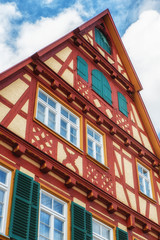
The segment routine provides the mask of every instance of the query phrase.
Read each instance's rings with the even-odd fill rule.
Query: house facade
[[[0,75],[0,87],[1,91],[0,100],[0,239],[31,240],[101,240],[153,240],[160,239],[160,150],[159,141],[139,93],[142,87],[119,36],[109,11],[106,10],[80,27]]]

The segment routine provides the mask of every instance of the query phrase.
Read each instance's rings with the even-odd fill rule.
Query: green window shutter
[[[118,97],[119,109],[124,115],[128,117],[127,104],[126,98],[119,92],[118,93]]]
[[[34,181],[33,182],[33,189],[32,194],[31,211],[30,219],[29,234],[29,240],[35,240],[37,239],[38,231],[38,223],[39,207],[39,198],[40,188],[40,184]]]
[[[12,204],[11,218],[10,223],[9,236],[16,239],[17,240],[24,240],[28,239],[35,240],[37,239],[38,217],[39,199],[39,183],[35,182],[31,177],[17,170],[16,169],[13,195]]]
[[[92,240],[92,214],[85,210],[86,209],[73,202],[72,203],[71,207],[72,227],[72,240]]]
[[[95,28],[95,41],[106,51],[110,54],[111,54],[111,48],[105,36],[104,35],[99,29]]]
[[[90,212],[86,211],[86,240],[92,240],[92,214]]]
[[[79,56],[77,56],[77,71],[78,75],[82,77],[87,83],[88,81],[88,65],[84,59]]]
[[[110,88],[110,86],[107,79],[106,78],[103,74],[103,73],[98,70],[94,69],[93,71],[92,69],[92,89],[108,102],[108,103],[112,105],[111,86]]]
[[[110,85],[109,85],[108,81],[103,74],[103,97],[108,103],[112,105],[112,95],[110,94],[112,94]]]
[[[92,71],[92,89],[102,97],[102,83],[101,76],[101,72],[95,69],[93,70]]]
[[[125,231],[119,228],[117,228],[116,231],[116,240],[128,240],[128,233]]]

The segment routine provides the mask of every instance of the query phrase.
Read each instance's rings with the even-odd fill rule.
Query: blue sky
[[[159,112],[160,100],[159,96],[160,88],[160,69],[159,65],[160,61],[160,50],[159,46],[160,38],[160,0],[13,0],[0,0],[0,72],[3,71],[36,52],[80,25],[98,14],[108,8],[110,11],[119,33],[122,39],[144,89],[141,93],[142,96],[157,133],[160,135],[160,110]]]

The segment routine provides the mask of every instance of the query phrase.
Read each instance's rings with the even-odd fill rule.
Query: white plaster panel
[[[0,103],[0,123],[8,113],[10,110],[11,109],[2,103]]]
[[[1,90],[1,95],[5,98],[10,102],[13,104],[15,104],[20,98],[26,90],[28,87],[28,85],[19,78],[18,79],[10,84],[6,87]]]
[[[27,123],[26,119],[22,117],[18,114],[17,114],[10,124],[9,123],[8,129],[15,133],[16,134],[24,139],[25,139],[26,129],[26,123]]]
[[[133,173],[133,168],[131,162],[124,158],[124,164],[125,178],[126,183],[133,188],[134,188],[134,184]]]

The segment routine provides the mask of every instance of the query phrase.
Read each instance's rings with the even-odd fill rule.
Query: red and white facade
[[[5,209],[2,214],[2,228],[0,232],[0,239],[9,239],[9,231],[11,214],[14,179],[16,169],[31,177],[40,184],[40,189],[59,199],[67,204],[65,240],[70,240],[72,236],[70,207],[72,202],[76,203],[86,209],[98,223],[108,227],[113,231],[109,239],[116,239],[116,227],[128,233],[128,239],[144,240],[148,239],[153,240],[160,239],[160,186],[159,165],[160,149],[159,142],[139,93],[141,85],[125,50],[108,10],[107,10],[96,17],[62,38],[0,75],[0,171],[0,175],[5,172],[7,177],[5,185],[2,178],[0,187],[6,194]],[[38,118],[38,95],[40,88],[46,96],[62,108],[66,109],[69,116],[76,116],[78,120],[77,130],[77,145],[62,135],[59,124],[54,130]],[[112,93],[112,105],[108,103],[92,89],[92,72],[95,68],[100,71],[108,80]],[[103,163],[89,155],[87,125],[102,137],[101,147],[103,158]],[[112,50],[112,54],[107,53],[95,40],[95,27],[104,28]],[[77,73],[77,56],[83,58],[88,65],[88,83]],[[117,92],[122,92],[127,102],[128,116],[124,115],[119,109]],[[72,123],[69,118],[67,123],[70,128],[71,132]],[[58,114],[56,109],[54,115]],[[50,106],[47,111],[51,111]]]

